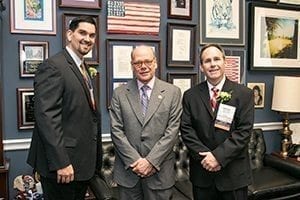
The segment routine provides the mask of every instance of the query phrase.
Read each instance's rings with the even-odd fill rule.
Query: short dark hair
[[[94,25],[97,31],[97,26],[95,21],[92,16],[79,16],[74,18],[73,18],[69,25],[69,30],[74,31],[78,28],[79,24],[79,23],[84,22],[86,22]]]
[[[225,51],[224,50],[220,45],[216,44],[208,44],[206,45],[201,49],[200,54],[200,61],[201,65],[203,61],[202,60],[202,55],[205,50],[210,47],[214,47],[218,49],[222,52],[224,60],[225,58]]]

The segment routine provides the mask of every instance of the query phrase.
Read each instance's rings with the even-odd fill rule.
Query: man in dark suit
[[[151,47],[147,46],[138,46],[132,51],[131,58],[132,68],[135,78],[124,85],[115,89],[112,97],[110,113],[112,141],[116,150],[116,156],[114,168],[114,179],[118,185],[120,193],[120,200],[164,200],[171,199],[172,193],[172,188],[175,183],[175,172],[174,168],[175,156],[173,151],[173,147],[178,136],[181,112],[181,93],[179,88],[173,85],[160,80],[155,75],[155,71],[157,67],[156,57]]]
[[[181,135],[184,142],[188,148],[190,153],[190,179],[193,185],[193,190],[194,200],[247,200],[247,187],[251,182],[251,173],[248,154],[248,144],[250,137],[250,131],[253,127],[254,113],[253,94],[251,90],[244,86],[233,82],[227,79],[225,75],[225,54],[221,46],[214,44],[209,44],[202,48],[200,54],[201,71],[205,74],[207,80],[186,91],[183,97],[183,112],[181,120]]]
[[[84,199],[85,194],[87,189],[88,181],[94,176],[96,171],[100,171],[102,158],[101,145],[100,115],[96,107],[95,98],[90,76],[87,67],[82,59],[92,48],[95,42],[97,31],[96,24],[92,17],[87,16],[83,16],[72,19],[66,34],[68,44],[64,50],[45,61],[39,67],[35,76],[34,86],[35,92],[35,105],[34,110],[36,122],[33,134],[27,162],[40,174],[43,191],[45,199],[58,200],[69,199]]]

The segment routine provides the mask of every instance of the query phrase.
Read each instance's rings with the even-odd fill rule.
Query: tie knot
[[[149,89],[151,88],[149,86],[145,84],[145,86],[144,84],[141,88],[142,92],[145,92]]]

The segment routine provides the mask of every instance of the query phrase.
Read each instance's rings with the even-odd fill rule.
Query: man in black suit
[[[95,175],[95,172],[100,171],[102,158],[101,145],[100,113],[97,111],[91,78],[87,67],[84,62],[83,57],[92,49],[95,42],[97,31],[96,24],[92,17],[87,16],[83,16],[72,19],[66,34],[68,44],[64,50],[48,59],[40,65],[35,76],[34,86],[35,92],[35,105],[34,110],[36,122],[28,157],[28,163],[40,174],[43,191],[45,199],[58,200],[84,199],[89,180]]]
[[[190,153],[190,179],[193,185],[193,192],[194,200],[247,200],[247,187],[251,182],[251,173],[248,154],[248,144],[250,137],[250,131],[253,127],[254,113],[253,94],[251,90],[244,86],[233,82],[227,79],[225,75],[225,53],[221,46],[214,44],[210,44],[203,47],[200,53],[201,70],[205,75],[207,80],[186,91],[183,97],[183,112],[181,120],[181,135],[184,142],[188,148]],[[218,97],[214,100],[214,91]]]

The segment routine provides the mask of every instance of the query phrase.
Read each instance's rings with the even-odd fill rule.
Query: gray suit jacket
[[[119,184],[126,187],[134,187],[140,178],[135,174],[129,166],[141,157],[145,157],[159,171],[152,176],[145,178],[149,188],[154,189],[164,189],[169,188],[174,185],[175,181],[174,161],[174,156],[173,147],[177,139],[181,113],[181,93],[179,88],[156,78],[145,119],[143,120],[139,93],[137,84],[137,80],[129,81],[127,85],[121,86],[114,91],[111,103],[110,113],[111,123],[111,132],[112,140],[116,150],[116,158],[114,168],[114,180]]]

